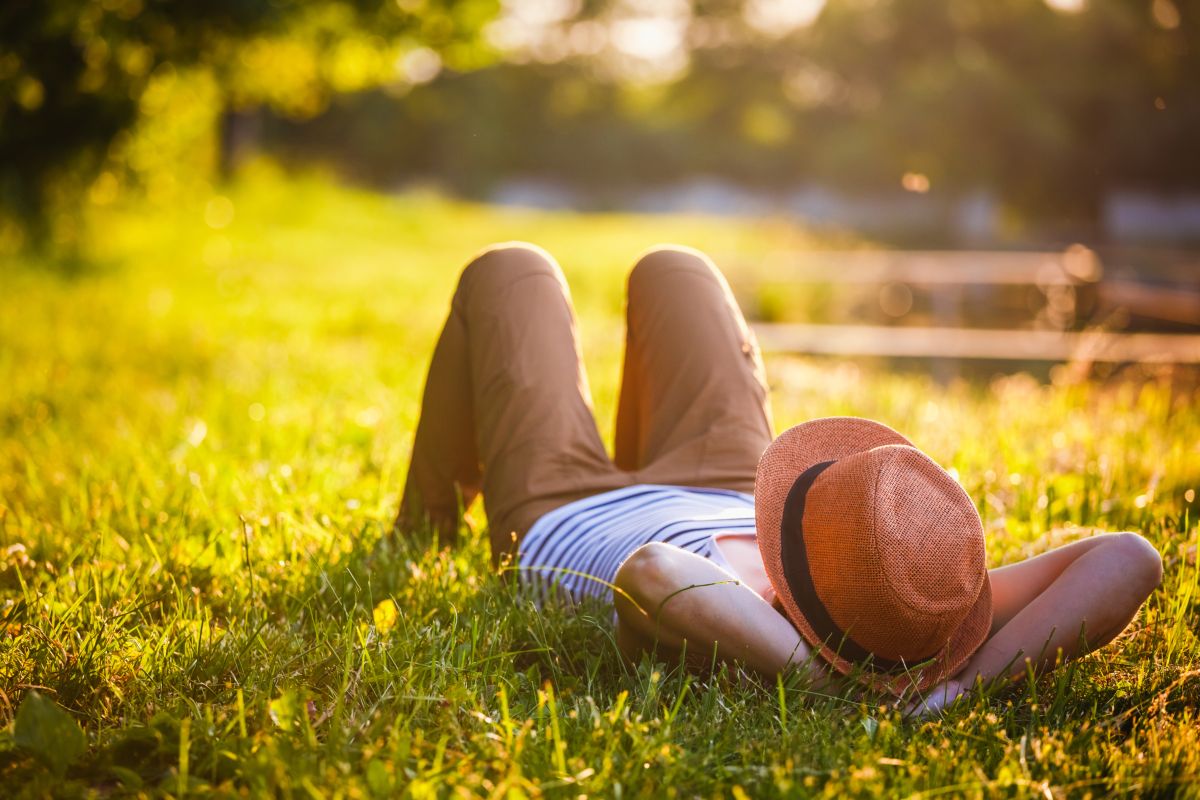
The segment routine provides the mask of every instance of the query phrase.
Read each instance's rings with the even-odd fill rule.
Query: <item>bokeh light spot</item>
[[[397,70],[401,78],[410,84],[423,84],[431,81],[438,76],[442,68],[442,59],[436,52],[429,48],[419,47],[405,53],[397,62]]]
[[[1057,11],[1064,13],[1080,13],[1086,8],[1086,0],[1045,0],[1047,6]]]
[[[774,37],[783,37],[797,29],[812,24],[820,14],[825,6],[825,0],[750,0],[745,5],[743,14],[746,21],[750,26],[761,33]]]
[[[889,316],[897,318],[905,315],[911,310],[913,303],[913,295],[911,290],[905,283],[889,283],[881,287],[879,294],[879,304],[882,311]]]
[[[1179,27],[1181,20],[1179,9],[1172,0],[1154,0],[1151,7],[1151,11],[1154,21],[1162,28],[1168,30],[1173,30]]]
[[[186,438],[189,444],[197,448],[205,439],[208,431],[206,423],[202,420],[195,420],[191,422]]]
[[[916,172],[905,172],[901,179],[901,185],[907,191],[917,193],[925,193],[929,191],[931,186],[930,180],[925,174]]]
[[[234,205],[229,198],[217,195],[211,198],[206,205],[204,217],[207,225],[214,229],[221,229],[226,227],[233,221],[235,213]]]

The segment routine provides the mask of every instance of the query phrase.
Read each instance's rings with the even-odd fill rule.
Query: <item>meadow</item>
[[[1165,580],[1128,632],[1110,647],[1056,672],[956,705],[941,719],[909,720],[882,701],[816,693],[794,678],[765,682],[731,668],[699,676],[651,662],[621,662],[604,607],[536,610],[490,572],[482,513],[473,508],[458,549],[441,549],[422,531],[391,532],[418,409],[423,372],[460,268],[476,250],[496,240],[533,239],[559,257],[573,288],[601,430],[610,437],[621,353],[623,276],[641,249],[674,240],[750,266],[774,250],[829,244],[784,221],[532,212],[465,204],[418,191],[392,197],[340,188],[325,180],[263,173],[172,207],[116,206],[94,213],[88,265],[72,270],[24,259],[0,267],[0,787],[11,796],[560,797],[1200,797],[1200,566],[1197,562],[1200,414],[1194,379],[1161,367],[1091,381],[1067,370],[1048,383],[1020,374],[945,383],[879,363],[769,357],[777,429],[817,416],[854,413],[897,427],[956,475],[980,507],[993,566],[1102,529],[1142,531],[1164,554]]]

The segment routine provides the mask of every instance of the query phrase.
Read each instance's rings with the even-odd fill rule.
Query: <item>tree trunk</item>
[[[230,179],[242,163],[251,155],[259,149],[262,135],[263,122],[260,110],[256,108],[237,110],[227,107],[221,114],[220,126],[219,163],[220,176],[224,179]]]

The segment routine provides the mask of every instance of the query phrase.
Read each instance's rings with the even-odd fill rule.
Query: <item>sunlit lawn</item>
[[[0,266],[0,623],[0,793],[278,793],[288,796],[498,795],[627,796],[942,795],[1084,796],[1200,794],[1200,663],[1196,493],[1200,488],[1200,408],[1193,392],[1165,373],[1122,382],[1043,385],[1026,376],[946,385],[880,365],[770,359],[777,427],[832,413],[875,417],[902,431],[958,475],[984,515],[994,564],[1032,553],[1095,528],[1144,531],[1165,553],[1166,579],[1125,639],[1067,671],[956,709],[945,719],[915,724],[876,704],[813,695],[795,681],[761,684],[730,671],[699,678],[648,663],[628,668],[619,660],[603,608],[536,613],[488,572],[485,537],[477,529],[456,552],[438,552],[425,537],[388,539],[412,437],[424,368],[461,264],[493,240],[533,239],[557,255],[573,285],[602,432],[609,434],[617,385],[624,272],[642,248],[667,239],[702,247],[732,267],[753,265],[771,250],[814,245],[813,238],[781,222],[558,214],[489,209],[418,194],[390,197],[345,191],[319,179],[260,178],[167,210],[123,209],[98,216],[92,268],[70,276],[24,262]],[[73,726],[49,701],[69,711],[86,732],[86,751],[72,752]]]

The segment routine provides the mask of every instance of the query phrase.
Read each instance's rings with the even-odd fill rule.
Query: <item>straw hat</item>
[[[897,695],[911,688],[922,690],[954,674],[987,638],[993,616],[981,520],[969,496],[949,474],[892,428],[869,420],[844,417],[813,420],[789,429],[773,441],[759,461],[755,487],[757,537],[766,572],[787,616],[817,653],[843,675],[852,673],[868,684]]]

